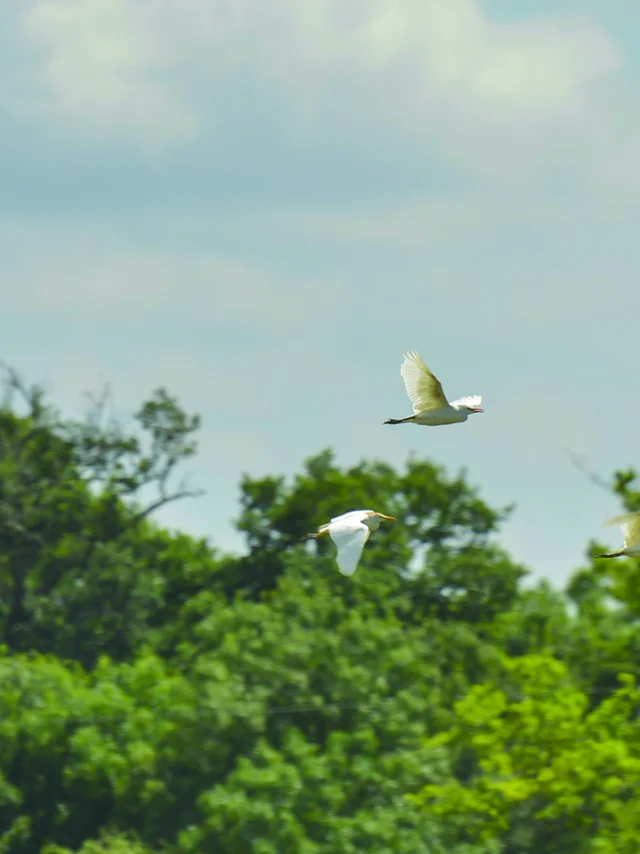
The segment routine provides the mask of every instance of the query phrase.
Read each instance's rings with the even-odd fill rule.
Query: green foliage
[[[134,834],[122,834],[117,833],[103,833],[98,840],[88,840],[77,850],[76,854],[154,854],[153,850],[141,842]],[[56,845],[46,845],[42,850],[42,854],[74,854],[71,849],[66,848]]]
[[[90,666],[101,649],[116,655],[129,655],[147,622],[162,604],[162,567],[168,536],[153,529],[145,519],[155,510],[166,503],[194,494],[183,484],[174,490],[169,484],[177,466],[196,451],[193,435],[200,419],[186,415],[171,396],[160,388],[136,413],[141,435],[125,433],[117,424],[103,424],[105,399],[94,405],[84,422],[65,421],[46,403],[41,389],[26,387],[12,370],[5,376],[5,405],[0,414],[0,636],[13,650],[41,649],[76,658]],[[26,412],[20,415],[9,407],[16,397]],[[181,538],[186,551],[195,551],[194,544]],[[111,618],[104,614],[105,604],[114,611]],[[143,493],[150,497],[146,504],[141,501]]]
[[[640,691],[626,673],[620,676],[621,687],[589,713],[590,697],[573,685],[566,666],[547,654],[504,660],[504,685],[478,684],[455,707],[454,725],[432,737],[427,744],[448,747],[452,761],[450,781],[426,786],[414,800],[438,816],[453,818],[461,838],[472,836],[487,842],[500,842],[509,850],[518,851],[517,840],[526,840],[526,850],[556,852],[636,852],[640,835],[640,809],[635,795],[640,785]],[[464,825],[457,820],[464,815]]]
[[[510,511],[490,509],[462,473],[453,477],[429,460],[410,459],[400,472],[381,461],[363,461],[343,471],[328,450],[310,458],[290,482],[279,476],[242,480],[238,527],[246,535],[247,555],[220,555],[209,543],[160,529],[150,517],[159,506],[197,493],[172,481],[180,465],[194,454],[198,417],[186,415],[168,393],[159,389],[138,411],[131,431],[105,419],[106,398],[96,401],[84,421],[66,421],[33,389],[8,370],[0,419],[0,683],[0,854],[413,854],[635,854],[640,848],[640,751],[638,673],[640,637],[637,561],[594,561],[595,543],[565,593],[543,583],[524,591],[519,585],[526,572],[499,546],[500,525]],[[332,542],[299,540],[330,516],[356,507],[374,507],[399,518],[374,532],[352,579],[337,572]],[[617,473],[614,486],[626,508],[640,507],[633,472]]]
[[[230,570],[229,588],[252,596],[273,588],[284,569],[283,555],[293,547],[303,550],[299,542],[303,535],[336,514],[336,508],[381,508],[403,521],[398,525],[389,525],[372,537],[362,557],[363,575],[374,578],[376,586],[386,585],[389,593],[406,590],[414,600],[410,611],[418,621],[427,615],[472,620],[486,619],[514,602],[519,580],[527,570],[515,564],[490,539],[510,510],[492,511],[465,481],[463,474],[450,480],[440,466],[411,458],[404,473],[398,473],[386,464],[363,462],[343,473],[336,465],[329,450],[307,460],[304,473],[296,476],[289,488],[282,478],[269,477],[254,481],[245,475],[242,484],[242,512],[237,526],[246,533],[250,555]],[[333,554],[331,542],[316,540],[312,547],[320,557]]]

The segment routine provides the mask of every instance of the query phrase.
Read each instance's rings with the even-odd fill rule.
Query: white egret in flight
[[[333,518],[327,523],[320,526],[316,533],[307,534],[303,539],[319,538],[328,534],[337,546],[336,562],[341,572],[349,576],[353,575],[359,562],[362,551],[372,531],[378,528],[382,520],[395,521],[395,517],[390,516],[371,510],[354,510]]]
[[[597,557],[604,558],[612,558],[620,556],[640,557],[640,513],[629,513],[609,520],[606,524],[611,525],[620,525],[622,531],[624,543],[624,548],[613,552],[597,555]]]
[[[401,372],[407,394],[413,406],[414,415],[400,419],[388,419],[385,424],[415,423],[419,425],[434,426],[458,423],[466,421],[470,413],[481,413],[485,411],[480,407],[483,398],[479,395],[464,397],[449,403],[444,393],[440,382],[423,361],[417,352],[413,351],[405,354]]]

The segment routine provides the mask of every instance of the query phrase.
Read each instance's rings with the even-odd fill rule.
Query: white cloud
[[[314,313],[331,309],[341,292],[342,283],[338,277],[293,277],[258,265],[218,256],[164,252],[113,252],[102,248],[100,254],[90,260],[83,250],[52,266],[40,263],[30,276],[27,292],[31,305],[48,308],[51,313],[65,314],[71,309],[74,313],[89,316],[154,315],[168,311],[167,307],[182,301],[201,317],[207,315],[217,324],[239,321],[247,328],[254,324],[268,328],[270,316],[282,322],[298,322],[308,315],[309,294],[313,294]]]
[[[361,131],[363,124],[387,128],[392,122],[426,140],[438,142],[482,166],[519,166],[539,157],[551,133],[581,132],[601,109],[594,86],[618,67],[620,61],[613,44],[597,26],[586,21],[559,18],[511,24],[494,24],[483,15],[478,0],[299,0],[184,0],[179,5],[172,0],[38,0],[26,16],[27,32],[45,48],[44,77],[55,98],[55,108],[78,122],[77,126],[158,146],[182,143],[212,122],[222,132],[237,81],[249,82],[249,89],[285,111],[298,134],[318,137]]]
[[[27,32],[46,48],[45,79],[56,99],[51,108],[77,121],[84,130],[95,133],[109,133],[143,142],[152,152],[182,141],[195,133],[198,121],[181,103],[166,80],[157,79],[157,74],[172,64],[173,58],[163,45],[136,26],[132,3],[122,0],[46,0],[35,5],[26,17]]]
[[[345,205],[341,199],[325,204],[304,203],[297,206],[277,204],[240,206],[232,210],[186,213],[181,209],[169,215],[167,227],[176,229],[180,226],[193,234],[216,234],[232,241],[241,232],[249,243],[256,243],[267,234],[273,245],[279,247],[296,246],[301,241],[309,241],[324,253],[333,253],[340,247],[368,255],[380,248],[405,251],[455,249],[478,240],[480,235],[502,234],[507,229],[517,227],[538,231],[563,227],[569,221],[578,226],[594,221],[606,227],[619,222],[623,213],[631,223],[639,214],[637,200],[628,199],[623,209],[620,198],[603,199],[597,207],[584,204],[583,198],[564,192],[558,194],[537,188],[518,193],[516,200],[511,192],[491,186],[484,189],[470,187],[427,195],[405,197],[398,193],[391,199],[369,199],[356,205]]]
[[[473,0],[452,0],[445,5],[438,0],[377,0],[366,5],[367,12],[345,32],[336,19],[340,0],[317,4],[312,15],[306,3],[298,7],[300,28],[304,38],[297,43],[297,63],[315,63],[331,73],[346,71],[378,75],[377,85],[390,80],[394,96],[423,107],[431,104],[480,117],[488,113],[487,120],[511,118],[513,113],[534,118],[548,118],[578,105],[583,86],[616,68],[618,61],[614,47],[597,27],[581,22],[550,21],[502,25],[490,23],[482,14],[478,3]]]
[[[5,317],[35,310],[57,320],[72,315],[86,321],[98,319],[174,317],[176,305],[184,306],[185,312],[200,320],[208,318],[213,328],[239,324],[246,330],[272,331],[276,339],[287,324],[299,324],[309,316],[309,299],[312,294],[314,316],[331,315],[347,283],[339,274],[321,275],[295,275],[281,270],[266,262],[246,260],[211,250],[182,250],[173,246],[157,248],[129,247],[127,241],[79,227],[38,228],[11,224],[2,229],[0,244],[5,270],[12,278],[12,290],[4,306]]]
[[[131,311],[136,309],[147,310],[166,304],[167,300],[174,297],[177,285],[173,270],[158,256],[143,254],[113,258],[104,261],[90,262],[81,251],[79,259],[70,257],[45,270],[39,269],[31,280],[31,298],[35,304],[47,305],[51,311],[67,312],[71,307],[77,312],[104,315],[111,312]]]

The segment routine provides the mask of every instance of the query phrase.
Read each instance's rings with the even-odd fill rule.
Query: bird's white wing
[[[447,406],[448,402],[439,381],[426,365],[417,352],[413,351],[405,354],[403,363],[401,367],[401,373],[407,394],[413,406],[414,414],[429,410]]]
[[[473,395],[471,396],[466,396],[451,402],[451,406],[464,406],[472,408],[476,408],[480,406],[482,402],[482,396],[478,395]]]
[[[338,516],[331,518],[330,522],[333,523],[345,521],[352,520],[356,522],[360,521],[366,514],[373,511],[367,510],[355,510],[353,511],[349,511]]]
[[[329,533],[337,548],[336,562],[341,572],[345,575],[349,576],[353,575],[358,565],[363,548],[370,535],[370,529],[362,523],[352,524],[332,526]]]
[[[631,513],[616,517],[607,521],[607,525],[619,525],[622,530],[625,548],[640,543],[640,513]]]

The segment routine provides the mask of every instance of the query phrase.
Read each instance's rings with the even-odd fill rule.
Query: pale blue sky
[[[207,497],[166,510],[159,520],[211,538],[220,548],[240,548],[234,529],[240,474],[295,473],[306,457],[332,445],[344,466],[375,456],[401,466],[412,451],[444,464],[453,475],[461,466],[491,505],[518,504],[502,541],[534,571],[559,583],[580,564],[591,535],[615,546],[619,532],[601,526],[619,505],[572,468],[560,449],[565,444],[604,476],[638,460],[637,322],[640,315],[637,250],[640,207],[640,65],[637,54],[640,8],[635,4],[430,0],[45,0],[4,0],[5,23],[0,34],[0,233],[4,286],[0,355],[33,380],[44,380],[67,413],[79,412],[82,392],[110,382],[120,411],[129,412],[158,385],[165,385],[205,419],[194,481],[208,490]],[[384,419],[410,414],[398,368],[405,350],[418,349],[452,397],[481,392],[487,413],[459,426],[437,429],[383,426]]]

